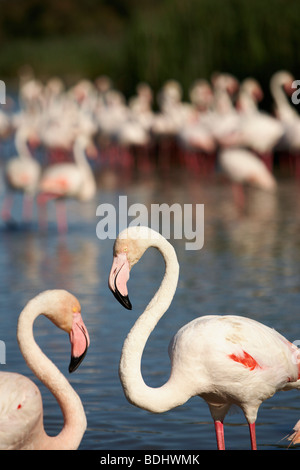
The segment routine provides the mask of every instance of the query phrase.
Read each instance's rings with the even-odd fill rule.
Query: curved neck
[[[63,428],[57,436],[50,437],[44,431],[37,446],[46,449],[77,449],[80,443],[86,428],[86,416],[80,398],[63,375],[47,356],[41,350],[34,339],[33,332],[33,324],[35,320],[42,312],[40,303],[36,298],[29,302],[20,315],[18,323],[17,336],[20,349],[28,366],[36,376],[47,387],[57,400],[63,414],[64,422]]]
[[[143,313],[136,322],[129,333],[124,343],[120,362],[119,373],[124,392],[128,400],[134,405],[152,412],[161,412],[166,411],[185,402],[188,398],[185,393],[180,391],[179,385],[173,382],[172,372],[169,379],[163,386],[157,388],[153,388],[146,385],[141,374],[141,360],[145,345],[151,333],[160,319],[169,307],[175,293],[177,285],[179,273],[179,267],[174,249],[162,236],[150,245],[155,247],[160,251],[164,258],[165,264],[165,274],[162,282],[158,290],[148,305]]]
[[[249,93],[243,90],[242,90],[239,96],[238,100],[239,108],[244,114],[248,114],[257,113],[258,111],[258,107],[256,102]]]
[[[21,130],[20,130],[16,132],[15,139],[15,144],[18,154],[21,158],[31,159],[32,155],[29,149],[27,142],[27,133]]]
[[[96,183],[92,169],[87,159],[85,154],[86,144],[79,139],[75,141],[74,148],[74,158],[77,165],[80,169],[82,176],[83,180],[83,184],[81,185],[80,192],[78,195],[81,200],[88,200],[93,197],[93,196],[96,191]]]
[[[287,120],[294,119],[295,113],[287,98],[287,97],[282,87],[284,83],[282,83],[275,79],[272,79],[270,85],[271,92],[275,101],[276,106],[276,110],[279,118],[283,120]]]
[[[84,169],[88,169],[88,171],[90,170],[90,166],[87,160],[85,153],[85,146],[80,140],[76,140],[74,144],[74,157],[76,164],[80,167]]]

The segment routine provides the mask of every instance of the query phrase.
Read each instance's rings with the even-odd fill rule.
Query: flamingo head
[[[288,71],[284,70],[280,70],[273,75],[271,79],[271,88],[275,83],[282,87],[288,96],[290,96],[295,90],[292,86],[294,79],[293,75]]]
[[[47,291],[44,293],[47,306],[44,310],[46,315],[55,325],[69,334],[71,346],[71,358],[69,366],[69,372],[71,373],[77,369],[85,357],[90,341],[88,332],[81,315],[81,307],[77,298],[66,290],[55,290],[53,291]]]
[[[158,233],[147,227],[139,226],[132,226],[122,231],[116,240],[114,246],[113,261],[108,282],[109,287],[117,300],[127,309],[132,309],[132,306],[128,296],[127,284],[132,266],[137,263],[149,246],[154,246],[154,241],[159,235]]]

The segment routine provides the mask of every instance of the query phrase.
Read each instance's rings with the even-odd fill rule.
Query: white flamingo
[[[267,191],[274,191],[276,188],[276,180],[272,174],[263,163],[253,152],[240,148],[230,148],[226,149],[222,149],[219,154],[220,164],[221,168],[232,181],[241,184],[248,184]]]
[[[211,109],[206,113],[202,120],[209,128],[213,136],[220,146],[238,145],[240,141],[240,136],[239,132],[240,126],[240,117],[233,104],[233,98],[238,89],[239,84],[236,78],[230,74],[218,73],[213,75],[212,80],[214,96]]]
[[[242,209],[244,208],[245,200],[244,186],[247,185],[272,193],[276,192],[277,183],[274,177],[262,160],[251,151],[241,148],[220,149],[219,156],[219,162],[221,170],[228,177],[232,184],[233,193],[236,205]]]
[[[89,336],[81,316],[81,307],[76,297],[64,290],[51,290],[43,292],[31,300],[21,312],[18,323],[17,335],[20,349],[28,366],[40,381],[49,389],[56,399],[63,413],[64,423],[62,430],[57,436],[50,436],[45,433],[43,422],[43,407],[41,394],[37,386],[28,378],[16,373],[0,372],[0,450],[51,450],[55,449],[76,450],[79,445],[86,429],[86,418],[83,406],[79,397],[65,377],[44,353],[40,349],[33,336],[33,324],[36,318],[42,314],[51,320],[56,326],[69,333],[72,350],[69,371],[74,371],[82,361],[89,345]]]
[[[274,99],[275,105],[275,112],[278,118],[281,122],[284,128],[284,134],[279,144],[279,149],[289,153],[294,161],[295,171],[297,177],[300,178],[300,116],[288,97],[295,90],[291,87],[294,79],[289,72],[282,70],[273,75],[270,82],[270,89]]]
[[[15,144],[18,154],[17,156],[10,159],[6,165],[4,174],[7,187],[7,191],[4,200],[2,208],[2,216],[3,220],[8,221],[11,219],[11,213],[13,204],[14,194],[15,190],[24,193],[23,214],[24,219],[29,220],[32,214],[32,210],[33,198],[37,190],[39,180],[41,172],[40,164],[35,160],[30,150],[29,151],[28,140],[35,143],[37,140],[36,132],[29,127],[20,126],[15,135]]]
[[[73,151],[75,163],[69,162],[51,165],[44,172],[39,183],[39,191],[38,202],[42,210],[40,214],[41,218],[41,225],[45,226],[45,204],[51,199],[56,199],[58,202],[66,198],[74,198],[80,201],[89,201],[96,195],[96,181],[91,167],[86,157],[85,152],[89,153],[90,156],[94,156],[96,151],[90,137],[84,134],[80,134],[75,141]],[[58,227],[59,231],[66,231],[66,216],[58,212],[57,217]]]
[[[277,119],[258,109],[258,103],[263,97],[263,92],[258,82],[252,78],[248,78],[241,83],[237,105],[240,113],[240,144],[249,148],[258,153],[259,157],[264,161],[267,167],[271,170],[273,163],[273,151],[275,147],[280,140],[284,133],[284,128],[281,122]]]
[[[155,247],[163,256],[165,263],[165,272],[163,280],[158,290],[129,333],[124,343],[121,356],[119,372],[124,392],[129,401],[136,406],[155,413],[161,413],[183,404],[193,396],[200,396],[208,403],[215,425],[218,449],[224,449],[223,421],[231,405],[238,405],[243,411],[249,425],[252,449],[256,449],[255,423],[259,406],[278,390],[300,389],[300,361],[298,356],[299,350],[276,331],[252,319],[231,315],[226,316],[212,315],[200,317],[183,326],[174,337],[169,346],[171,369],[169,380],[162,386],[153,388],[146,385],[141,374],[141,359],[146,342],[159,320],[169,307],[176,290],[179,273],[179,266],[174,248],[165,238],[147,227],[130,227],[119,234],[114,246],[114,256],[109,278],[109,287],[120,303],[127,308],[131,308],[126,284],[132,267],[149,247]],[[292,437],[294,443],[300,442],[300,433],[297,429]]]
[[[275,112],[278,118],[284,123],[293,123],[299,120],[299,115],[287,97],[289,95],[294,91],[292,85],[294,78],[290,72],[282,70],[277,72],[271,77],[270,84],[270,89],[274,100]]]

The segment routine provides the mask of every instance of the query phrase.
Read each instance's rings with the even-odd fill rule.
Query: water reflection
[[[185,323],[200,315],[232,313],[249,316],[274,327],[293,341],[300,337],[298,318],[300,295],[298,186],[289,182],[280,183],[278,194],[271,196],[259,191],[248,191],[245,213],[241,213],[234,205],[230,185],[200,182],[194,179],[169,181],[153,178],[144,181],[138,181],[126,188],[99,189],[96,200],[86,208],[69,204],[70,223],[69,232],[65,237],[58,237],[55,229],[41,235],[34,225],[32,229],[9,231],[2,227],[0,231],[0,284],[0,338],[7,344],[7,365],[0,365],[1,370],[17,371],[32,377],[19,353],[15,335],[18,315],[25,303],[39,291],[50,288],[65,288],[76,294],[81,302],[85,322],[91,336],[91,345],[82,367],[69,379],[82,398],[88,419],[88,427],[80,449],[215,449],[214,429],[207,406],[195,397],[183,406],[162,415],[152,415],[129,404],[124,397],[118,375],[118,363],[123,342],[129,329],[154,293],[163,275],[163,262],[158,252],[148,252],[132,272],[130,281],[133,310],[129,312],[120,308],[107,288],[107,278],[111,264],[113,240],[98,240],[96,236],[96,206],[104,201],[118,205],[118,195],[127,194],[128,204],[143,203],[149,208],[152,203],[201,203],[205,205],[205,242],[202,250],[186,251],[185,240],[173,240],[181,267],[179,285],[171,307],[152,334],[146,346],[142,367],[146,382],[153,387],[166,382],[170,368],[167,347],[172,335]],[[274,397],[262,406],[258,418],[258,442],[260,448],[280,448],[280,439],[288,433],[299,417],[300,410],[298,393],[289,392]],[[70,354],[68,338],[42,317],[35,326],[35,333],[40,345],[66,375]],[[240,413],[228,417],[225,431],[228,448],[249,448],[247,428],[239,426],[246,423]],[[62,422],[59,408],[46,389],[41,387],[44,398],[46,428],[49,433],[57,433]]]

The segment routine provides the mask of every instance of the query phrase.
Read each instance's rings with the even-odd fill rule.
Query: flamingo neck
[[[27,141],[27,136],[26,132],[20,130],[16,132],[15,140],[15,144],[19,157],[25,159],[32,159],[32,155],[29,149],[29,147]]]
[[[245,114],[251,115],[258,112],[258,108],[257,104],[253,98],[246,91],[242,91],[240,94],[238,101],[238,109],[242,111]]]
[[[46,309],[42,309],[45,305],[40,301],[33,299],[27,305],[21,313],[18,321],[17,336],[20,349],[28,366],[40,381],[46,386],[56,399],[63,413],[64,423],[62,430],[57,436],[49,437],[43,429],[41,434],[38,438],[37,447],[45,449],[77,449],[80,443],[86,428],[86,416],[80,398],[63,375],[53,363],[42,351],[34,340],[33,331],[33,324],[35,320],[39,315],[43,314],[47,317]]]
[[[82,200],[87,200],[91,198],[94,194],[96,190],[96,184],[93,172],[91,167],[86,157],[85,152],[85,145],[81,142],[77,140],[74,145],[74,158],[77,165],[80,169],[84,183],[81,187],[79,197]]]
[[[77,140],[74,144],[74,158],[77,165],[82,168],[90,170],[90,167],[85,154],[85,147],[81,142]]]
[[[143,352],[147,341],[151,333],[160,319],[169,307],[175,293],[177,285],[179,273],[179,267],[174,249],[166,240],[161,237],[151,245],[156,247],[160,251],[164,258],[165,264],[165,272],[163,280],[158,290],[148,305],[143,313],[136,322],[129,333],[124,343],[120,362],[119,373],[124,392],[128,400],[133,404],[139,407],[155,413],[166,411],[185,402],[188,397],[183,393],[181,393],[178,384],[175,386],[174,377],[170,376],[169,380],[162,386],[157,388],[153,388],[146,385],[141,374],[141,361]]]
[[[282,83],[277,80],[272,80],[270,84],[270,88],[276,105],[276,109],[279,118],[285,121],[293,120],[295,117],[295,113],[289,102],[285,93],[282,87],[283,83]]]

